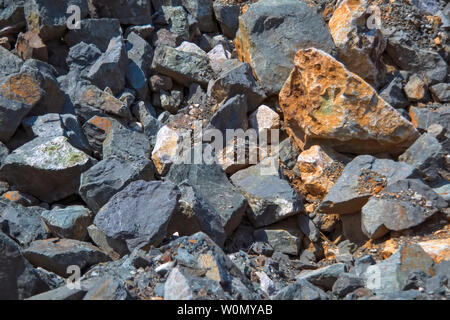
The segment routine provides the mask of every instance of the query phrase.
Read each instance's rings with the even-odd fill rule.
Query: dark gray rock
[[[373,197],[372,196],[362,209],[362,229],[365,234],[372,239],[376,239],[383,236],[391,230],[396,231],[404,230],[419,225],[443,208],[448,206],[447,202],[428,186],[423,183],[419,180],[409,179],[397,181],[387,186],[385,190]]]
[[[432,94],[435,99],[436,100],[442,103],[450,102],[450,83],[439,83],[430,87],[430,90]]]
[[[107,0],[93,0],[92,2],[99,16],[103,18],[115,18],[119,19],[121,24],[142,25],[146,24],[151,23],[151,18],[152,14],[151,7],[151,0],[129,0],[125,2],[114,0],[115,1]]]
[[[162,90],[169,91],[172,89],[173,85],[172,79],[169,77],[161,75],[153,75],[150,79],[150,87],[153,92],[159,92]]]
[[[346,166],[341,175],[337,180],[320,205],[318,210],[324,213],[345,214],[358,212],[373,194],[376,188],[384,188],[387,184],[391,184],[401,179],[416,178],[420,176],[418,170],[409,164],[386,159],[378,159],[369,155],[363,155],[355,158]]]
[[[340,298],[342,298],[348,294],[359,288],[365,287],[364,286],[364,280],[361,278],[357,276],[348,274],[341,274],[334,284],[332,288],[332,290],[333,294],[334,294]]]
[[[70,114],[61,114],[60,117],[64,130],[64,134],[68,139],[71,144],[76,148],[90,155],[91,155],[92,151],[90,148],[89,142],[83,132],[82,128],[78,119],[76,115]]]
[[[445,296],[446,290],[447,285],[448,287],[448,277],[444,275],[437,275],[430,278],[426,279],[424,288],[426,289],[426,293],[430,295],[441,296]]]
[[[18,190],[36,197],[45,202],[50,203],[57,201],[77,193],[79,188],[79,178],[81,174],[95,164],[95,160],[79,150],[70,145],[67,138],[63,137],[52,137],[48,138],[37,138],[15,150],[6,158],[0,169],[0,176],[4,177],[10,184],[15,186]]]
[[[387,85],[380,90],[380,97],[391,105],[395,108],[406,108],[410,104],[407,99],[403,90],[403,78],[400,76],[395,76]]]
[[[32,242],[28,248],[23,251],[23,255],[30,263],[34,265],[55,273],[63,277],[68,277],[67,269],[69,266],[76,265],[82,270],[93,265],[110,260],[108,256],[90,243],[69,239],[51,239],[47,240],[39,240]]]
[[[247,202],[238,190],[229,181],[225,173],[219,165],[215,164],[210,165],[202,164],[177,164],[171,166],[170,170],[166,178],[171,181],[178,184],[185,181],[189,183],[203,200],[209,203],[210,207],[214,209],[217,216],[220,217],[222,226],[229,237],[240,223],[247,207]]]
[[[201,32],[209,33],[217,31],[217,25],[214,19],[213,4],[214,0],[181,0],[182,4],[187,11],[198,21],[198,27]]]
[[[341,263],[336,263],[325,267],[323,267],[316,270],[310,271],[306,271],[298,276],[297,280],[304,280],[308,281],[312,284],[320,287],[326,290],[331,290],[333,286],[336,281],[342,274],[346,272],[345,264]]]
[[[31,139],[38,137],[47,137],[64,136],[64,129],[62,124],[60,118],[59,114],[55,113],[51,113],[41,116],[34,116],[25,118],[22,122],[23,127]]]
[[[214,73],[209,64],[208,58],[197,54],[180,51],[168,46],[163,45],[157,47],[155,51],[152,67],[155,71],[172,78],[176,81],[185,86],[189,86],[192,82],[196,82],[205,87],[213,77]]]
[[[339,216],[342,224],[342,233],[345,238],[355,243],[362,244],[368,240],[367,236],[363,233],[361,225],[361,213],[359,212],[348,214],[343,214]]]
[[[96,245],[110,257],[114,260],[124,256],[129,253],[127,245],[125,241],[120,239],[114,239],[110,238],[103,233],[98,227],[94,225],[90,225],[87,229],[89,236]]]
[[[190,25],[189,16],[185,9],[181,6],[162,6],[161,9],[162,14],[159,18],[163,20],[169,31],[178,37],[178,39],[186,40],[190,40]]]
[[[18,24],[24,25],[25,20],[24,13],[24,6],[25,0],[2,0],[2,10],[0,13],[0,28],[2,28]]]
[[[104,277],[94,284],[86,294],[83,298],[83,300],[126,300],[130,297],[125,287],[121,282],[117,280],[112,277]]]
[[[240,7],[238,4],[234,4],[225,2],[218,1],[214,1],[213,5],[214,13],[216,18],[219,23],[222,32],[227,38],[234,39],[238,30],[239,26],[239,20],[238,20],[240,13]]]
[[[153,49],[146,41],[135,33],[133,32],[128,35],[126,46],[129,60],[127,70],[127,74],[126,79],[131,88],[135,90],[138,94],[138,96],[144,99],[148,93],[148,78],[153,57]]]
[[[137,159],[133,161],[126,160],[122,158],[113,156],[105,159],[101,161],[82,174],[80,183],[79,194],[93,212],[98,212],[102,206],[108,202],[112,196],[122,190],[132,182],[139,180],[150,181],[154,179],[155,169],[153,164],[150,160],[142,159]]]
[[[7,99],[0,94],[0,141],[5,143],[9,141],[16,131],[20,124],[23,118],[29,113],[33,106],[27,103],[23,103],[19,101]]]
[[[45,282],[40,279],[38,273],[33,268],[27,260],[23,257],[17,244],[2,232],[0,232],[0,281],[2,288],[0,292],[0,299],[5,300],[13,300],[24,299],[36,294],[46,291],[49,289]]]
[[[41,280],[45,282],[48,287],[53,290],[54,289],[58,288],[66,284],[66,280],[62,277],[52,272],[46,270],[39,267],[38,267],[34,269],[38,275]]]
[[[410,109],[410,114],[413,120],[414,125],[422,132],[427,130],[431,124],[438,124],[450,131],[450,106],[440,105],[438,107],[430,108],[421,108],[412,106]]]
[[[272,164],[273,158],[268,158],[259,164],[237,172],[230,178],[234,185],[238,187],[247,199],[249,203],[248,217],[255,227],[259,227],[266,226],[305,211],[304,210],[301,196],[294,191],[286,180],[282,179],[278,173],[267,174],[265,171],[267,164]]]
[[[0,78],[7,76],[14,73],[18,73],[20,70],[23,63],[22,59],[21,59],[17,56],[11,52],[1,46],[0,47],[0,59],[2,63],[0,67]]]
[[[40,217],[41,213],[44,209],[37,207],[25,207],[0,197],[0,227],[2,232],[3,232],[22,246],[26,246],[31,242],[35,240],[46,239],[49,235],[43,222]]]
[[[53,301],[78,300],[82,300],[82,299],[86,293],[86,289],[83,288],[79,289],[71,289],[64,285],[60,287],[40,294],[38,294],[33,296],[25,300],[38,301]]]
[[[86,241],[88,236],[87,227],[92,224],[93,218],[92,212],[88,209],[82,206],[69,206],[62,209],[56,208],[50,211],[43,211],[41,217],[52,234],[57,237],[61,238],[76,239],[74,240]]]
[[[279,291],[272,299],[275,300],[329,300],[328,296],[323,290],[307,281],[306,280],[298,279],[297,281]]]
[[[2,163],[9,153],[9,151],[7,147],[1,142],[0,143],[0,168]]]
[[[108,203],[97,213],[94,222],[95,225],[110,238],[114,239],[125,240],[130,251],[138,247],[144,247],[150,245],[159,245],[165,237],[170,220],[177,209],[180,193],[176,185],[169,182],[154,181],[150,182],[140,181],[136,181],[131,183],[124,189],[112,197]]]
[[[306,214],[302,214],[297,216],[297,224],[300,228],[300,229],[311,242],[316,242],[319,240],[320,236],[320,232],[319,230],[311,219]]]

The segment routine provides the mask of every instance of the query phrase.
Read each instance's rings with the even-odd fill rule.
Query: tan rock
[[[330,146],[339,152],[346,152],[358,154],[374,154],[382,152],[388,152],[396,156],[405,151],[420,135],[411,123],[404,118],[378,95],[374,89],[361,78],[347,70],[344,65],[323,51],[313,48],[303,50],[299,50],[294,61],[295,66],[279,95],[280,105],[283,111],[287,132],[300,147],[304,150],[315,144]]]
[[[24,33],[20,33],[17,40],[16,49],[19,56],[24,60],[31,59],[35,59],[47,62],[48,60],[48,51],[46,46],[42,40],[39,35],[31,31]]]
[[[280,116],[274,111],[269,107],[265,105],[261,105],[255,112],[250,115],[249,120],[250,126],[258,132],[258,135],[261,135],[265,131],[267,139],[270,139],[270,130],[275,130],[280,128]]]
[[[450,261],[450,238],[444,238],[442,239],[431,240],[420,242],[419,244],[423,249],[424,251],[430,255],[435,262],[435,263],[439,263],[442,261],[446,261],[444,260]]]
[[[326,195],[333,185],[335,180],[339,177],[348,160],[345,156],[340,155],[328,148],[324,148],[316,145],[302,152],[297,159],[297,165],[300,171],[301,177],[305,191],[312,195],[322,198]]]
[[[8,50],[11,50],[11,45],[8,37],[0,37],[0,46]]]
[[[114,115],[128,119],[132,119],[131,113],[128,107],[123,102],[116,98],[110,93],[106,91],[108,90],[103,91],[98,88],[94,86],[88,86],[83,89],[81,96],[80,103],[83,105],[96,108],[102,110],[108,114]]]
[[[366,24],[366,18],[373,13],[369,5],[366,0],[344,0],[335,11],[329,22],[329,27],[334,41],[338,49],[338,54],[339,58],[350,71],[356,73],[371,85],[377,87],[381,85],[386,73],[386,68],[380,59],[382,54],[386,47],[386,42],[380,30],[373,29],[369,29]]]
[[[425,82],[420,76],[414,75],[412,76],[411,76],[404,88],[405,93],[408,99],[413,102],[426,100],[429,97],[427,84]]]

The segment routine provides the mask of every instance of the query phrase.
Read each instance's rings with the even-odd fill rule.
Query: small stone
[[[226,50],[222,44],[219,44],[209,51],[207,55],[211,65],[212,69],[218,74],[222,71],[222,67],[225,61],[231,58],[231,53],[227,50]]]
[[[420,101],[424,101],[428,100],[428,89],[427,85],[424,80],[420,77],[416,75],[412,75],[406,84],[404,88],[407,98],[411,101],[415,102]]]
[[[325,267],[323,267],[313,271],[307,271],[299,275],[297,279],[300,280],[306,280],[313,284],[322,288],[326,290],[331,290],[336,281],[340,276],[346,272],[345,264],[341,263],[336,263]]]
[[[223,1],[214,1],[213,6],[214,12],[216,18],[219,23],[222,32],[227,38],[234,39],[237,31],[239,27],[239,23],[240,7],[238,4],[230,3]]]
[[[16,49],[18,54],[23,60],[34,59],[40,60],[46,62],[48,61],[48,51],[46,46],[43,42],[39,35],[31,31],[24,33],[20,33],[17,40]]]
[[[250,115],[249,120],[250,126],[258,131],[258,135],[266,134],[267,139],[270,139],[270,134],[271,130],[275,130],[280,128],[280,118],[278,114],[269,107],[265,105],[261,105],[255,112]]]
[[[18,191],[8,191],[2,195],[2,197],[11,201],[27,207],[32,206],[39,204],[39,200],[29,195],[24,194]]]
[[[442,103],[450,102],[450,83],[440,83],[434,85],[430,87],[430,90],[435,100],[436,100]]]
[[[341,274],[334,284],[332,288],[332,292],[337,296],[341,298],[354,291],[359,288],[365,287],[364,286],[364,280],[361,278],[354,275],[346,274]]]

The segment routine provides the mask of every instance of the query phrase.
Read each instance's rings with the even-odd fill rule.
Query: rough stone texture
[[[18,101],[8,99],[0,95],[0,141],[5,143],[9,141],[16,131],[20,124],[23,118],[28,114],[32,107],[32,105]]]
[[[39,35],[31,31],[27,31],[29,32],[19,34],[17,41],[16,48],[19,57],[20,57],[24,60],[35,59],[47,62],[48,60],[48,51],[46,46],[43,42]]]
[[[357,157],[348,164],[320,205],[319,210],[324,213],[344,214],[358,212],[364,205],[371,196],[381,191],[386,185],[391,184],[399,180],[411,178],[419,178],[418,170],[408,164],[385,159],[378,159],[368,155],[364,155]]]
[[[230,178],[234,185],[238,187],[247,199],[251,210],[248,211],[248,216],[254,226],[259,227],[266,226],[286,218],[304,211],[304,209],[301,196],[294,191],[286,180],[282,179],[278,174],[266,174],[264,168],[267,165],[274,159],[268,158],[259,164],[237,172]]]
[[[265,133],[269,140],[270,138],[270,134],[271,130],[280,129],[280,118],[278,114],[266,105],[261,105],[257,110],[250,115],[249,120],[250,126],[256,130],[257,130],[259,136]]]
[[[302,280],[306,280],[313,284],[322,288],[326,290],[331,290],[334,284],[341,274],[346,272],[345,264],[341,263],[337,263],[312,271],[306,271],[303,275],[301,273],[297,279]]]
[[[113,300],[127,300],[129,296],[127,291],[125,287],[121,282],[117,280],[112,277],[105,277],[100,280],[96,283],[93,286],[86,294],[83,298],[83,300],[100,300],[104,301]]]
[[[125,240],[130,251],[136,248],[160,244],[165,237],[168,225],[177,207],[180,193],[176,185],[169,182],[154,181],[150,182],[140,181],[136,181],[131,183],[124,189],[112,197],[108,203],[98,212],[93,223],[111,239],[120,240]]]
[[[312,284],[309,281],[300,279],[295,282],[279,291],[272,299],[275,300],[329,300],[328,296],[323,290],[316,286]]]
[[[292,70],[294,57],[298,50],[315,47],[331,54],[335,52],[335,46],[329,30],[321,17],[310,10],[306,4],[295,0],[285,0],[281,1],[271,0],[262,0],[250,6],[239,18],[239,30],[236,37],[235,45],[241,61],[246,61],[251,65],[256,78],[260,81],[263,88],[268,95],[277,95]]]
[[[422,223],[441,209],[447,207],[447,202],[443,199],[429,187],[418,180],[410,180],[401,180],[389,185],[381,192],[375,196],[369,199],[362,209],[362,231],[369,237],[373,239],[380,238],[391,230],[395,231],[399,231],[411,228]]]
[[[222,33],[227,37],[231,39],[235,38],[237,32],[239,27],[239,23],[240,7],[238,4],[230,3],[223,1],[214,1],[213,5],[214,13],[216,18],[219,23]]]
[[[421,131],[426,131],[431,124],[440,124],[450,132],[450,106],[441,105],[436,108],[421,108],[412,106],[409,110],[409,114],[411,118],[413,125]]]
[[[384,65],[380,59],[382,54],[386,47],[386,42],[380,30],[376,29],[369,29],[363,21],[372,12],[367,0],[346,0],[341,2],[334,12],[329,22],[330,31],[337,48],[339,60],[352,72],[358,75],[377,89],[383,82],[386,70]]]
[[[95,7],[100,17],[105,18],[118,18],[121,24],[142,25],[146,24],[151,23],[151,18],[152,14],[151,9],[151,0],[129,0],[125,2],[120,1],[100,0],[93,0],[92,3]]]
[[[450,261],[450,238],[444,238],[442,239],[430,240],[419,242],[419,244],[426,253],[430,255],[436,264],[438,264],[444,261]]]
[[[111,259],[116,260],[121,257],[129,253],[129,251],[126,243],[124,240],[108,238],[98,227],[94,225],[90,225],[87,229],[89,236],[95,244],[111,258]]]
[[[387,85],[380,90],[380,97],[388,103],[395,108],[404,108],[408,107],[410,103],[407,99],[403,90],[403,82],[404,80],[399,74],[392,79],[388,83]]]
[[[342,274],[336,281],[333,286],[332,288],[332,292],[336,295],[341,298],[352,292],[357,289],[360,288],[364,287],[364,283],[363,279],[354,275]]]
[[[217,25],[214,19],[213,4],[214,0],[181,0],[182,4],[187,11],[198,21],[198,27],[200,31],[205,33],[217,31]]]
[[[8,76],[8,75],[19,72],[21,67],[23,63],[22,59],[6,49],[0,46],[0,58],[2,62],[2,64],[0,67],[0,77]]]
[[[0,282],[2,285],[2,289],[0,292],[0,299],[5,300],[21,300],[45,291],[49,289],[44,282],[39,278],[38,274],[27,260],[23,257],[17,244],[2,232],[0,232]]]
[[[77,193],[79,186],[79,178],[81,174],[95,164],[95,160],[79,150],[70,145],[67,138],[63,137],[51,137],[49,138],[37,138],[15,150],[6,158],[0,169],[0,175],[6,179],[9,183],[17,187],[20,191],[34,196],[45,202],[53,202]]]
[[[440,83],[434,85],[430,87],[430,90],[435,100],[439,101],[442,103],[450,102],[450,83]]]
[[[404,88],[404,89],[406,96],[410,101],[414,102],[421,101],[425,101],[429,99],[428,88],[426,82],[420,76],[416,75],[412,75],[409,79]]]
[[[146,98],[148,91],[148,77],[150,70],[153,57],[153,49],[145,40],[133,32],[127,37],[127,42],[126,46],[128,54],[128,59],[129,59],[126,78],[128,83],[138,94],[142,99]]]
[[[283,110],[288,132],[300,147],[307,148],[313,144],[330,145],[338,151],[355,153],[359,154],[387,152],[397,155],[407,148],[418,138],[419,134],[412,124],[403,117],[392,107],[380,98],[374,89],[358,76],[350,72],[339,62],[325,52],[313,48],[299,51],[295,59],[295,67],[280,93],[280,104]]]
[[[8,191],[2,195],[2,197],[16,203],[27,207],[37,205],[39,204],[39,200],[29,195],[22,193],[18,191]]]
[[[30,263],[34,265],[55,273],[63,277],[68,277],[67,268],[72,265],[77,265],[82,269],[99,263],[108,261],[110,260],[107,255],[94,246],[89,243],[70,239],[50,239],[46,240],[39,240],[32,242],[28,248],[23,251],[23,255]]]
[[[45,211],[40,215],[52,234],[57,237],[77,240],[86,241],[88,236],[87,227],[92,224],[93,216],[91,212],[86,208],[82,206],[70,206],[63,209],[56,208],[50,211]]]

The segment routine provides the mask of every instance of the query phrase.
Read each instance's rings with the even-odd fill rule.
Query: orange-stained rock
[[[381,252],[381,255],[383,259],[386,259],[393,255],[398,249],[400,245],[396,239],[393,238],[388,240],[383,244],[383,248]]]
[[[19,56],[24,60],[31,59],[35,59],[47,62],[48,60],[48,51],[46,46],[42,40],[39,35],[31,31],[27,31],[29,32],[19,34],[16,45],[16,49]]]
[[[304,150],[315,144],[330,146],[339,152],[346,152],[358,154],[374,154],[387,151],[395,156],[405,151],[420,135],[411,123],[402,116],[379,96],[374,89],[361,78],[347,70],[344,65],[323,51],[313,48],[299,50],[294,61],[295,66],[279,95],[280,105],[283,111],[286,129],[288,133],[300,147]]]
[[[127,119],[132,119],[131,113],[127,105],[106,91],[107,90],[103,91],[98,88],[91,85],[84,88],[81,94],[80,104],[84,106],[93,107],[102,110],[108,114],[115,115]]]
[[[333,185],[335,180],[339,177],[342,171],[349,159],[327,148],[323,148],[317,145],[316,145],[302,152],[297,159],[297,165],[300,171],[301,178],[306,192],[312,195],[322,198],[326,195]]]
[[[108,135],[111,128],[112,124],[111,120],[109,118],[105,117],[104,117],[95,116],[88,120],[88,122],[101,130],[107,135]]]
[[[39,81],[34,77],[29,74],[25,73],[18,73],[10,76],[2,85],[0,90],[0,94],[9,99],[19,101],[26,104],[34,105],[41,100],[45,92],[41,89]]]
[[[440,263],[441,261],[448,260],[450,261],[450,238],[443,238],[445,239],[440,239],[424,241],[425,242],[419,242],[419,244],[423,249],[423,250],[431,256],[435,262],[436,263]]]
[[[378,87],[382,84],[386,72],[386,68],[380,59],[382,54],[386,47],[386,42],[380,30],[368,28],[366,18],[370,16],[373,12],[366,0],[344,0],[335,11],[329,22],[329,27],[333,38],[338,50],[338,57],[350,71],[357,74],[373,86]]]

